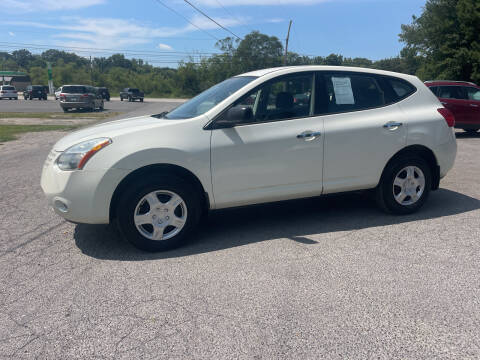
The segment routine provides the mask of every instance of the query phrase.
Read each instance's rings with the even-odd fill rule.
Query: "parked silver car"
[[[0,100],[3,99],[11,99],[18,100],[18,94],[14,86],[8,85],[3,85],[1,86],[0,87]]]
[[[94,87],[85,85],[64,85],[60,94],[60,105],[65,113],[70,109],[84,109],[94,111],[97,109],[102,110],[104,109],[104,102],[102,96],[98,93]]]

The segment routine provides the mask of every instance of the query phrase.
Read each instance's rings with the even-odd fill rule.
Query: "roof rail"
[[[424,82],[425,83],[440,82],[444,82],[461,83],[465,83],[477,86],[478,85],[472,82],[466,81],[449,80],[429,80]]]

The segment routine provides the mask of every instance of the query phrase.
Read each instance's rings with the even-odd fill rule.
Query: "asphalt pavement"
[[[178,359],[480,359],[480,186],[480,137],[458,133],[458,154],[455,166],[421,211],[414,215],[394,216],[383,214],[365,194],[350,194],[221,211],[211,215],[191,243],[183,248],[165,253],[151,254],[137,250],[121,239],[111,226],[76,225],[65,222],[48,208],[39,184],[42,163],[53,145],[64,133],[32,133],[0,147],[0,358],[83,359]]]

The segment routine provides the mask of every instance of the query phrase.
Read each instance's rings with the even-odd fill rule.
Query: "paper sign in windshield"
[[[336,102],[337,105],[355,104],[351,83],[350,77],[332,77],[332,81],[334,89]]]

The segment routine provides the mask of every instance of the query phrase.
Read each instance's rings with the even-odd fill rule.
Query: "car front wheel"
[[[376,190],[376,199],[379,206],[385,211],[389,213],[400,214],[409,214],[415,212],[424,204],[428,197],[431,188],[432,178],[430,167],[423,158],[412,156],[405,156],[397,159],[388,165]]]
[[[117,223],[122,235],[136,247],[143,250],[152,252],[169,250],[182,245],[194,231],[199,221],[201,211],[200,198],[191,185],[180,178],[173,176],[153,176],[148,179],[142,180],[128,187],[122,195],[117,208]]]

